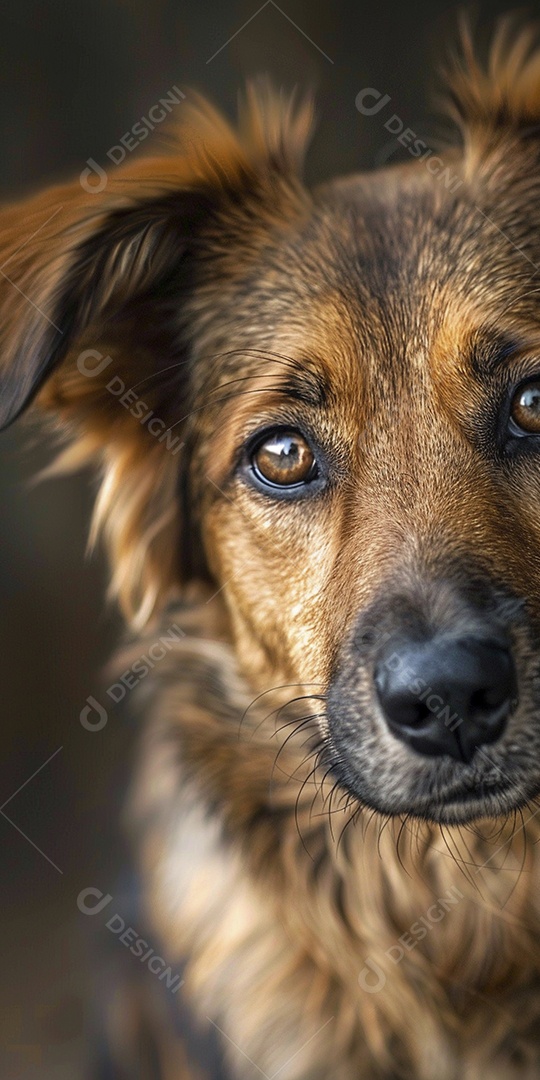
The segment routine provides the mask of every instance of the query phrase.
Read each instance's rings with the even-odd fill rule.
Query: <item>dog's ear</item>
[[[197,275],[197,261],[204,259],[206,274],[220,231],[233,241],[235,225],[245,244],[249,223],[263,217],[262,202],[279,204],[278,193],[299,191],[298,169],[311,124],[311,107],[307,101],[299,106],[278,99],[266,88],[250,89],[238,132],[202,100],[189,108],[167,156],[142,160],[112,172],[94,193],[86,177],[5,209],[0,216],[0,427],[9,424],[34,398],[73,438],[63,461],[69,465],[96,460],[104,477],[97,502],[94,533],[102,526],[110,545],[113,563],[113,589],[128,616],[142,625],[174,581],[189,573],[189,567],[177,565],[180,546],[179,473],[186,465],[181,429],[174,429],[188,407],[187,386],[190,324],[182,315]],[[250,209],[241,223],[242,207],[249,203]]]
[[[467,16],[461,20],[460,47],[446,71],[445,107],[461,132],[465,154],[465,167],[477,179],[479,170],[488,177],[491,171],[484,166],[489,158],[492,174],[501,161],[507,165],[509,153],[523,151],[536,155],[540,139],[540,25],[523,25],[516,16],[510,15],[498,20],[485,58],[475,42],[475,37]],[[516,162],[518,170],[522,167],[522,158]]]

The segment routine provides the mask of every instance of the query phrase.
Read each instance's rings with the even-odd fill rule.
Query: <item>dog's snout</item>
[[[469,762],[478,746],[496,741],[503,734],[507,718],[516,702],[517,686],[514,663],[509,647],[499,642],[473,638],[449,639],[435,637],[426,641],[403,641],[388,648],[376,665],[375,684],[385,718],[392,732],[423,755],[449,755],[457,760]]]

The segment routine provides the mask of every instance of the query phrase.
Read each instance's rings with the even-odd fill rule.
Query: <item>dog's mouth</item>
[[[524,807],[540,793],[540,684],[537,661],[540,626],[523,602],[478,568],[473,583],[470,566],[455,565],[452,576],[465,584],[452,584],[450,572],[434,580],[415,574],[416,590],[387,586],[359,616],[341,647],[326,693],[327,762],[334,776],[357,802],[385,815],[408,815],[441,824],[460,824],[483,818],[500,818]]]
[[[331,736],[327,742],[326,764],[335,779],[359,805],[387,816],[408,816],[438,824],[450,825],[465,824],[481,819],[502,817],[529,805],[540,793],[540,776],[524,775],[524,769],[509,765],[508,772],[489,762],[474,758],[470,764],[458,764],[449,758],[436,761],[421,758],[408,752],[407,759],[391,759],[383,753],[378,762],[372,754],[370,764],[363,767],[346,753],[338,738]]]
[[[500,778],[496,779],[489,776],[482,777],[478,776],[474,782],[464,781],[444,790],[441,794],[441,808],[438,813],[448,813],[451,808],[457,809],[468,806],[481,807],[483,813],[489,815],[489,806],[500,806],[501,801],[508,797],[512,798],[514,787],[510,779]]]
[[[500,818],[526,806],[540,794],[540,733],[523,716],[524,710],[518,705],[508,711],[498,739],[486,740],[462,753],[459,741],[452,747],[444,730],[438,743],[433,733],[434,719],[427,719],[430,742],[417,745],[384,721],[373,696],[359,713],[345,696],[337,695],[332,688],[327,696],[328,733],[325,758],[328,767],[338,782],[359,804],[386,815],[407,815],[440,824],[455,825],[483,818]]]
[[[465,783],[456,785],[455,787],[445,791],[444,797],[446,804],[474,802],[487,796],[500,795],[511,790],[512,786],[511,781],[501,780],[497,780],[487,777],[485,778],[478,778],[475,783]]]

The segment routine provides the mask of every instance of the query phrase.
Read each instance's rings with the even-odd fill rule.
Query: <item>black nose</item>
[[[386,721],[393,733],[420,753],[426,755],[448,755],[460,761],[470,761],[477,747],[497,740],[504,730],[509,713],[516,703],[517,685],[514,664],[509,648],[500,643],[472,638],[454,639],[435,638],[425,641],[406,641],[389,647],[376,666],[375,683]]]

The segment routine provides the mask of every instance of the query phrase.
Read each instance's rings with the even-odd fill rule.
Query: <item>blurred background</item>
[[[0,756],[0,838],[2,854],[2,958],[0,1076],[4,1080],[70,1080],[85,1076],[85,1039],[93,948],[85,916],[76,907],[77,894],[88,885],[114,894],[119,856],[116,824],[136,733],[134,726],[111,716],[104,728],[90,732],[79,722],[88,696],[99,698],[103,668],[122,632],[119,618],[105,603],[106,569],[101,558],[86,559],[85,546],[94,483],[88,474],[34,485],[34,475],[52,459],[54,447],[32,427],[20,423],[0,437],[0,694],[2,752]],[[113,169],[106,152],[175,86],[188,96],[192,87],[204,91],[231,116],[247,76],[268,71],[278,85],[316,90],[319,124],[306,169],[310,182],[398,159],[397,146],[383,126],[391,112],[362,117],[354,104],[359,90],[370,86],[391,97],[389,108],[428,143],[439,129],[430,99],[436,65],[455,38],[458,5],[437,0],[418,0],[412,5],[386,0],[286,0],[261,4],[256,0],[92,0],[4,0],[0,14],[0,180],[4,197],[10,199],[84,169],[89,159]],[[492,2],[474,8],[482,30],[509,4]],[[153,148],[151,137],[129,153],[142,154]]]

